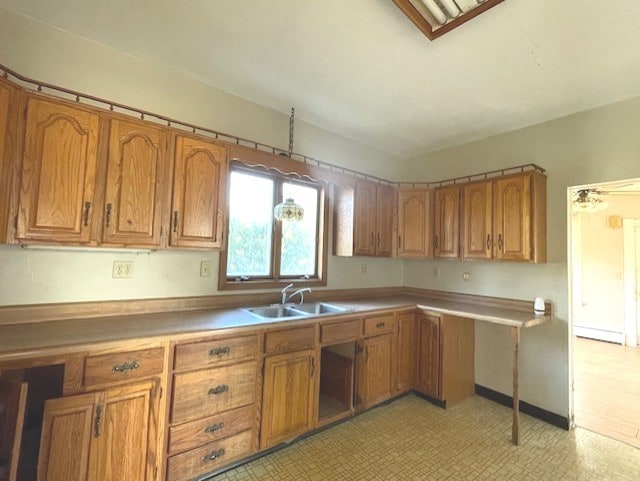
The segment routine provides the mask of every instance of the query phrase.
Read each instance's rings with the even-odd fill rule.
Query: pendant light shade
[[[300,205],[296,204],[292,198],[288,198],[284,203],[277,204],[274,209],[274,219],[282,221],[286,220],[289,221],[299,221],[303,219],[304,215],[304,209]]]

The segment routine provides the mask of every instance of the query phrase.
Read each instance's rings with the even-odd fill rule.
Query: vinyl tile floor
[[[350,420],[297,442],[283,449],[215,477],[214,481],[277,480],[313,481],[334,480],[518,480],[623,480],[640,481],[640,450],[628,445],[581,428],[566,431],[525,415],[521,415],[521,447],[510,444],[512,410],[476,395],[447,410],[443,410],[412,394],[365,413]]]

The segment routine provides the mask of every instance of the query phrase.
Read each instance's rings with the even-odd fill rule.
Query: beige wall
[[[288,144],[289,114],[276,112],[204,84],[171,67],[147,62],[0,9],[0,62],[26,76],[162,114],[286,149]],[[94,251],[88,252],[38,251],[3,245],[0,249],[0,305],[97,300],[209,295],[217,293],[217,277],[201,278],[199,274],[200,260],[212,260],[216,273],[220,255],[215,252],[169,251],[141,254]],[[331,163],[349,167],[389,179],[398,178],[398,159],[358,144],[336,134],[315,127],[298,120],[296,125],[294,150]],[[402,286],[402,261],[393,259],[345,259],[330,257],[328,288]],[[113,260],[134,260],[134,275],[133,279],[111,279]],[[367,264],[367,275],[360,274],[362,262]]]
[[[404,285],[475,294],[531,300],[540,295],[553,303],[556,317],[553,323],[526,330],[523,334],[522,359],[522,400],[563,415],[568,413],[568,305],[567,280],[567,186],[640,177],[640,172],[640,97],[531,127],[482,140],[410,160],[407,165],[409,176],[441,179],[534,162],[548,170],[548,263],[539,265],[511,263],[444,261],[405,261]],[[510,395],[510,339],[507,331],[478,322],[476,350],[477,362],[476,382]],[[461,279],[462,272],[469,272],[471,276],[467,283]],[[434,277],[434,267],[440,268],[440,277]]]

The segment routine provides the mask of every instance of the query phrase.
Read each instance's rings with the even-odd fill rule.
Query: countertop
[[[401,295],[375,298],[360,298],[351,300],[325,301],[330,304],[345,308],[347,312],[306,317],[288,320],[261,319],[241,308],[196,310],[114,316],[20,324],[0,325],[0,361],[8,361],[65,352],[71,347],[78,350],[92,349],[98,343],[160,338],[182,339],[224,330],[234,331],[248,328],[259,329],[275,329],[290,326],[329,321],[346,316],[358,316],[372,311],[408,309],[417,307],[426,310],[475,319],[517,328],[531,327],[552,320],[550,315],[479,304],[455,302],[414,295]]]

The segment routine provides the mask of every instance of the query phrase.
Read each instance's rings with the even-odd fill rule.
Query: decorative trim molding
[[[552,412],[530,404],[521,400],[519,403],[520,411],[533,417],[568,431],[570,428],[569,418]],[[513,399],[512,397],[475,383],[475,393],[490,400],[507,407],[513,408]]]

